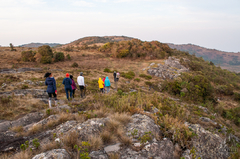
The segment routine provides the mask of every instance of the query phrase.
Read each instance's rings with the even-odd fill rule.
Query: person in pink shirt
[[[74,80],[73,81],[73,77],[74,76],[70,75],[70,79],[72,80],[72,84],[71,87],[72,85],[73,95],[73,99],[74,97],[75,91],[77,88],[77,87]]]
[[[103,79],[104,85],[103,83],[104,89],[103,87],[104,94],[105,92],[105,76]]]

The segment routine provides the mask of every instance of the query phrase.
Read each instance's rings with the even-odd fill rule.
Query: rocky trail
[[[124,126],[124,134],[131,139],[131,145],[127,146],[120,142],[112,144],[106,144],[97,151],[93,151],[89,153],[89,156],[94,159],[106,159],[110,158],[111,154],[118,154],[118,157],[123,159],[132,158],[159,158],[170,159],[179,158],[179,154],[187,159],[192,159],[192,153],[189,149],[183,150],[180,149],[178,144],[172,142],[170,138],[165,138],[159,125],[156,124],[154,120],[150,118],[151,114],[157,113],[159,110],[155,108],[152,112],[145,112],[145,114],[135,114],[130,117],[131,119],[129,123]],[[78,135],[77,137],[83,141],[87,141],[89,137],[94,135],[99,136],[101,132],[111,119],[111,117],[103,118],[95,118],[89,119],[83,122],[80,122],[75,119],[67,121],[48,129],[35,132],[26,136],[18,136],[17,133],[12,131],[11,128],[19,126],[23,126],[23,131],[27,132],[35,127],[45,127],[49,122],[59,118],[60,114],[46,115],[46,110],[43,111],[29,114],[14,121],[5,121],[0,123],[0,152],[6,152],[19,151],[21,145],[26,141],[30,141],[30,143],[36,138],[39,140],[41,145],[45,143],[54,142],[62,143],[63,137],[76,131]],[[229,147],[227,146],[226,139],[221,138],[221,137],[206,130],[198,124],[192,124],[186,123],[186,125],[196,133],[196,136],[192,142],[196,150],[196,156],[206,159],[215,158],[228,158],[229,154]],[[67,159],[73,158],[66,149],[54,149],[35,156],[33,159],[50,158],[58,157],[60,159]],[[151,132],[151,141],[143,142],[139,139],[146,137],[147,132]],[[64,105],[59,106],[61,111],[67,111],[71,112],[71,107]],[[207,122],[213,122],[209,119],[201,119]],[[73,113],[72,115],[77,115],[77,113]],[[55,134],[54,140],[53,138],[53,134]],[[237,140],[239,140],[236,136]]]

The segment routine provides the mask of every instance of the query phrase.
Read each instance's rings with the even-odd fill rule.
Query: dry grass
[[[92,151],[96,151],[102,148],[103,144],[103,142],[101,136],[97,136],[93,135],[95,136],[90,136],[88,139],[88,141],[90,145],[89,150]]]
[[[106,123],[106,130],[113,133],[117,132],[121,125],[121,123],[115,120],[111,119]]]
[[[114,135],[113,134],[113,133],[108,132],[110,131],[104,130],[100,135],[104,144],[109,144],[114,142],[115,140],[116,142],[116,139]]]
[[[24,151],[22,151],[15,154],[12,158],[13,159],[31,159],[33,156],[32,152],[28,150]]]
[[[80,144],[80,140],[78,138],[79,134],[77,132],[73,131],[69,133],[68,134],[63,136],[61,139],[61,141],[65,144],[63,145],[70,149],[74,149],[75,144],[76,145],[78,145],[79,142]]]
[[[24,135],[25,136],[31,135],[41,132],[43,130],[43,126],[39,124],[36,124],[32,126]]]
[[[41,151],[44,152],[55,149],[59,149],[61,147],[60,144],[54,141],[52,142],[51,142],[47,144],[41,145]]]
[[[121,156],[117,153],[112,153],[109,155],[109,159],[119,159],[120,157]]]
[[[10,130],[17,133],[22,133],[24,131],[23,126],[14,126],[16,127],[12,127]]]
[[[127,123],[131,122],[132,118],[131,117],[128,113],[116,113],[110,117],[112,118],[112,119],[119,122],[124,125],[129,124]]]

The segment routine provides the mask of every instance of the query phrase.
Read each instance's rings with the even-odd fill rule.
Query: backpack
[[[116,78],[119,78],[120,76],[119,72],[118,74],[117,72]]]

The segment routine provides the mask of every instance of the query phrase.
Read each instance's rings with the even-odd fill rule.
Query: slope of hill
[[[0,158],[32,158],[36,159],[60,156],[65,159],[86,158],[103,158],[107,159],[118,158],[165,158],[175,159],[184,158],[235,159],[240,158],[240,77],[227,70],[223,70],[212,63],[182,51],[170,49],[167,45],[156,41],[150,42],[145,42],[134,39],[130,41],[107,43],[101,47],[68,51],[64,51],[61,47],[52,48],[52,52],[63,52],[64,61],[54,61],[50,64],[43,64],[36,61],[27,62],[28,60],[21,58],[23,50],[32,53],[29,48],[16,47],[16,51],[11,51],[10,47],[0,48],[0,63],[1,67],[0,72],[0,113]],[[66,73],[71,73],[75,81],[82,71],[85,79],[86,90],[84,99],[80,97],[80,91],[76,90],[74,99],[68,101],[62,82]],[[51,71],[56,81],[57,94],[58,102],[53,101],[50,110],[48,103],[49,98],[46,90],[44,74]],[[101,94],[99,90],[98,79],[108,76],[112,85],[109,93]],[[118,84],[114,83],[113,71],[121,72]],[[152,58],[154,54],[166,56]],[[127,56],[121,56],[113,57],[114,53]]]
[[[70,43],[63,46],[63,47],[70,46],[79,47],[86,44],[87,45],[91,45],[95,44],[98,45],[102,45],[108,42],[115,42],[122,41],[126,41],[134,39],[134,38],[123,36],[107,36],[101,37],[97,36],[93,36],[91,37],[87,37],[81,38]]]
[[[180,45],[170,44],[171,43],[167,44],[173,49],[177,49],[177,50],[189,52],[190,54],[194,54],[198,57],[202,57],[205,60],[211,61],[215,64],[226,65],[226,64],[231,65],[240,65],[240,53],[227,52],[221,51],[214,49],[209,49],[195,45],[191,44],[186,44]]]
[[[30,44],[24,44],[19,46],[22,47],[33,47],[31,48],[35,47],[39,47],[45,45],[49,45],[50,47],[54,47],[62,44],[56,43],[28,43]]]

